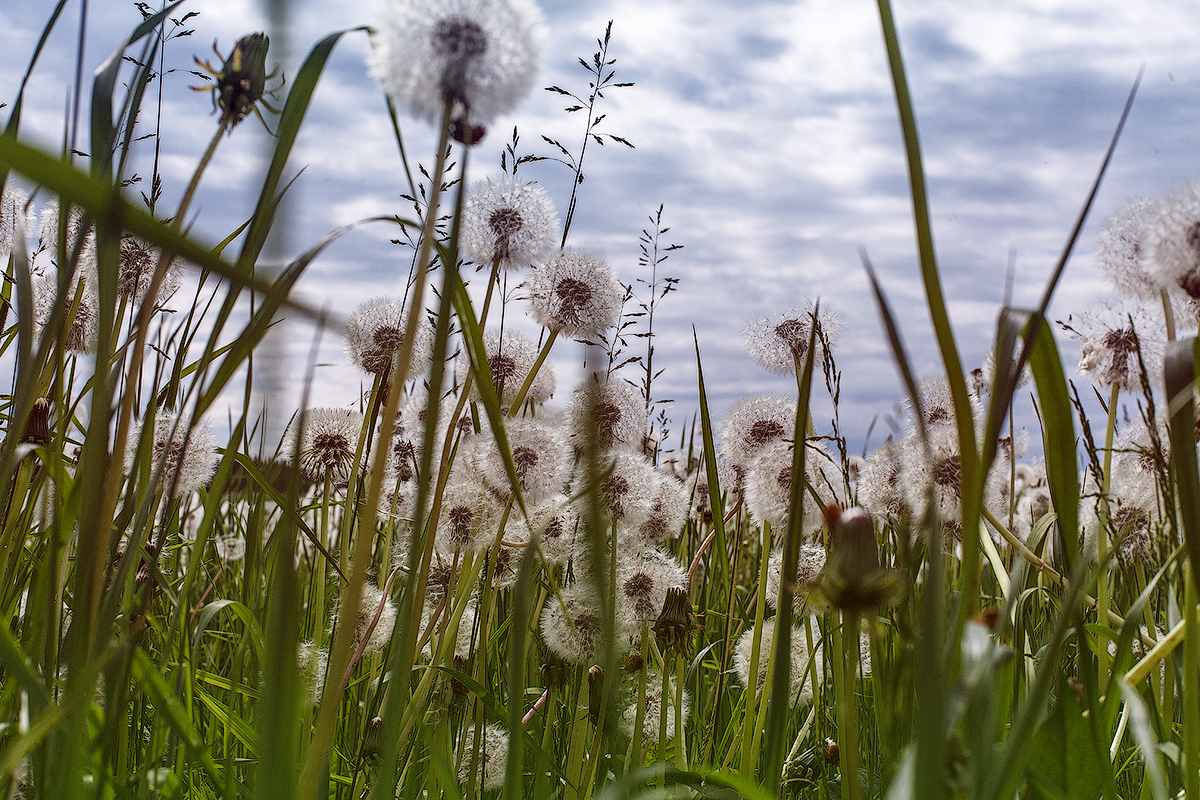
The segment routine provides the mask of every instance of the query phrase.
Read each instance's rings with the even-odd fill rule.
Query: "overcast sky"
[[[576,60],[591,57],[609,19],[618,80],[636,84],[605,94],[603,131],[626,137],[637,147],[590,147],[571,244],[604,257],[627,284],[649,275],[637,267],[639,235],[661,203],[667,243],[681,244],[660,272],[681,280],[655,316],[656,359],[665,369],[655,396],[674,399],[676,431],[696,409],[695,325],[715,416],[748,392],[792,390],[792,379],[769,375],[746,356],[740,334],[748,319],[818,298],[845,320],[836,354],[842,372],[841,423],[852,452],[861,450],[872,418],[890,413],[902,395],[856,249],[866,247],[896,309],[918,375],[939,371],[917,269],[905,164],[876,6],[867,0],[747,1],[618,0],[591,2],[542,2],[549,30],[545,63],[534,93],[513,113],[500,119],[470,156],[469,182],[499,173],[499,153],[514,125],[521,131],[521,151],[552,155],[541,134],[578,149],[584,117],[563,112],[563,98],[540,89],[553,84],[585,93],[588,79]],[[1009,251],[1016,250],[1015,305],[1034,306],[1092,182],[1139,66],[1147,68],[1129,123],[1053,307],[1055,318],[1081,310],[1108,290],[1091,263],[1099,224],[1128,198],[1165,192],[1200,173],[1200,12],[1187,2],[897,0],[895,11],[920,130],[944,285],[967,368],[978,364],[986,352],[1004,294]],[[378,86],[367,72],[368,41],[362,32],[343,37],[323,78],[291,163],[307,168],[295,187],[289,251],[298,254],[337,226],[375,215],[405,213],[404,180]],[[216,125],[208,95],[187,91],[191,56],[211,57],[214,38],[225,53],[239,36],[266,26],[261,8],[250,1],[202,0],[183,6],[201,13],[188,22],[196,34],[168,44],[168,59],[183,70],[165,79],[162,145],[169,202],[174,202]],[[344,316],[367,298],[398,291],[407,273],[407,255],[387,242],[396,232],[376,226],[359,229],[331,247],[301,281],[304,296]],[[251,211],[265,134],[251,119],[222,144],[195,208],[199,234],[215,243]],[[35,74],[22,128],[26,138],[59,148],[80,16],[77,2],[69,8]],[[0,100],[10,103],[53,2],[32,0],[0,9]],[[300,57],[327,32],[373,23],[365,3],[331,0],[293,3],[289,80]],[[141,19],[132,3],[92,0],[85,71],[94,69]],[[340,338],[328,336],[321,353],[315,403],[354,404],[361,379],[341,354]],[[548,161],[523,167],[520,174],[544,182],[565,214],[570,185],[565,167]],[[295,326],[280,347],[290,355],[285,374],[298,381],[311,343],[311,327]],[[433,135],[423,123],[402,119],[408,157],[431,166]],[[558,346],[559,402],[578,378],[579,349]],[[816,428],[827,432],[827,403],[818,406]],[[1078,349],[1060,332],[1060,345],[1071,359]],[[512,307],[507,322],[520,325],[521,307]],[[871,445],[888,433],[881,417]]]

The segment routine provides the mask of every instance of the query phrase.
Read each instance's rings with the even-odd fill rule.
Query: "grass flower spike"
[[[528,0],[390,0],[378,27],[374,71],[389,96],[416,117],[432,122],[438,120],[446,103],[455,103],[473,124],[486,124],[512,109],[531,89],[541,58],[543,32],[540,10]]]

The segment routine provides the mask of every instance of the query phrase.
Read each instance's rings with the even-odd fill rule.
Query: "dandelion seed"
[[[446,103],[461,104],[470,122],[486,124],[512,109],[528,92],[534,81],[541,55],[543,32],[540,12],[530,0],[390,0],[378,29],[373,72],[394,101],[417,117],[436,123]]]
[[[159,486],[171,492],[174,498],[196,491],[209,481],[216,470],[219,458],[216,452],[216,438],[210,427],[203,422],[193,424],[189,416],[176,414],[163,410],[156,415],[150,447],[151,470],[157,469],[161,462]],[[136,469],[138,461],[138,442],[141,436],[141,425],[137,425],[131,432],[126,454],[126,472],[131,473]]]
[[[333,408],[321,408],[306,411],[294,418],[285,433],[282,450],[288,457],[297,452],[299,466],[306,476],[315,481],[331,480],[335,482],[348,481],[353,466],[358,441],[364,422],[363,415],[348,410]],[[303,437],[297,446],[297,433],[303,424]]]
[[[616,276],[601,260],[568,248],[535,267],[526,282],[531,317],[547,328],[575,338],[592,338],[600,336],[618,324],[626,291]]]
[[[344,335],[345,352],[351,361],[369,374],[389,378],[394,362],[403,346],[408,318],[402,301],[380,296],[364,303],[347,319]],[[409,375],[419,373],[421,366],[428,361],[432,338],[427,325],[418,323],[413,344]]]
[[[768,371],[779,374],[795,374],[797,364],[803,364],[806,359],[814,315],[819,323],[819,330],[832,345],[842,324],[838,317],[823,306],[818,312],[815,303],[810,302],[803,308],[794,307],[773,315],[755,319],[748,323],[743,333],[743,339],[748,352],[755,361]],[[819,370],[824,354],[824,343],[819,335],[815,341],[814,363]]]
[[[467,258],[476,263],[486,265],[496,264],[508,268],[527,266],[539,262],[555,245],[558,220],[554,206],[546,190],[536,182],[525,182],[512,177],[478,184],[473,188],[464,208],[461,222],[460,245]]]
[[[796,404],[785,397],[774,395],[754,395],[738,401],[726,414],[722,428],[721,452],[734,464],[746,470],[756,454],[769,445],[793,436],[796,419]]]

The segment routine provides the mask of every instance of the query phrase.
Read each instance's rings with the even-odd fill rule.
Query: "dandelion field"
[[[838,317],[817,298],[748,323],[747,355],[766,370],[795,378],[793,393],[748,396],[714,419],[706,399],[717,383],[696,340],[698,415],[673,422],[654,382],[675,366],[655,360],[655,316],[674,290],[672,239],[660,208],[643,235],[638,291],[570,238],[585,162],[632,143],[600,127],[606,94],[621,89],[605,30],[581,65],[585,88],[550,87],[581,127],[576,141],[543,140],[553,154],[527,157],[514,132],[501,179],[472,181],[470,148],[529,94],[549,39],[532,0],[394,0],[372,30],[334,32],[309,49],[295,75],[276,72],[267,35],[254,32],[197,61],[196,78],[213,99],[212,137],[171,209],[156,172],[134,190],[130,154],[151,136],[160,49],[190,42],[186,4],[153,10],[95,74],[83,105],[90,156],[59,157],[21,138],[22,95],[12,99],[0,150],[0,357],[14,366],[1,400],[3,493],[0,519],[0,791],[10,798],[427,797],[1200,798],[1200,469],[1196,455],[1197,300],[1200,296],[1200,191],[1195,183],[1121,208],[1105,223],[1099,264],[1126,301],[1052,320],[1046,310],[1094,195],[1088,197],[1039,308],[1004,308],[987,364],[963,364],[951,328],[933,241],[916,120],[888,0],[878,6],[905,144],[923,286],[945,374],[914,376],[886,289],[863,250],[883,330],[908,393],[906,426],[864,458],[852,453],[839,427]],[[266,265],[273,229],[285,225],[297,138],[332,51],[354,35],[372,40],[363,82],[378,81],[392,111],[404,208],[362,224],[390,226],[409,277],[405,293],[331,313],[296,298],[295,283],[349,227],[322,233],[281,270]],[[286,317],[341,336],[366,390],[337,407],[311,407],[313,360],[287,429],[275,437],[252,397],[274,325]],[[273,152],[250,218],[215,246],[192,233],[193,201],[216,151],[260,123],[271,131]],[[546,408],[556,382],[548,357],[580,343],[585,366],[561,413]],[[554,160],[573,176],[567,198],[526,178],[535,160]],[[409,126],[433,126],[439,142],[430,154],[405,148]],[[1012,406],[1032,396],[1039,430],[1015,429]],[[1058,349],[1070,337],[1082,343],[1077,376]],[[819,398],[835,410],[825,430],[810,411]],[[541,330],[536,340],[521,333],[516,316]]]

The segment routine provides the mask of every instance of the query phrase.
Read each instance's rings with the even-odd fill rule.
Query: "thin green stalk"
[[[858,633],[859,613],[852,609],[843,609],[842,614],[842,626],[834,631],[834,649],[839,652],[837,681],[835,686],[837,701],[839,752],[842,796],[850,800],[860,800],[862,796],[862,787],[859,780],[860,759],[857,698],[855,690],[860,650]]]

